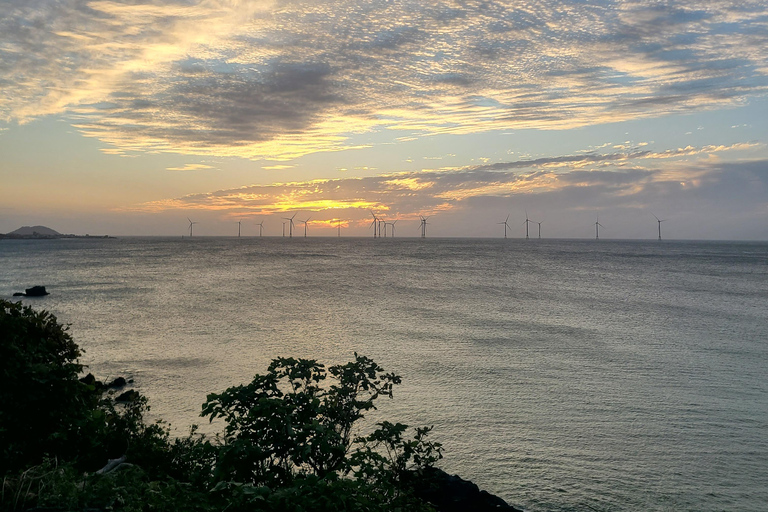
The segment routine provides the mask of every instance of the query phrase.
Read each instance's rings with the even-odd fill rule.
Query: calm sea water
[[[98,377],[130,376],[151,401],[152,413],[171,422],[183,434],[191,423],[202,423],[208,432],[218,429],[197,416],[206,394],[247,382],[276,356],[314,357],[327,364],[347,361],[358,351],[405,378],[394,399],[380,406],[379,417],[416,425],[434,425],[434,438],[446,447],[442,468],[472,480],[511,503],[531,511],[600,510],[768,510],[768,243],[735,243],[512,240],[205,238],[182,239],[125,238],[104,240],[0,241],[0,295],[5,297],[34,284],[46,285],[51,296],[24,301],[55,313],[86,351],[84,361]]]

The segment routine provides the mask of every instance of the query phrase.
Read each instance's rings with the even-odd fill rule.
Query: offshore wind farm
[[[369,211],[373,219],[368,227],[371,231],[373,238],[387,238],[389,233],[390,239],[395,237],[395,224],[400,220],[408,221],[408,219],[397,219],[389,221],[376,215],[373,211]],[[344,221],[340,219],[333,219],[329,221],[319,221],[320,225],[326,228],[324,233],[316,236],[332,236],[341,237],[341,227]],[[543,222],[531,221],[526,210],[525,219],[521,222],[525,229],[518,234],[527,240],[531,239],[529,225],[534,223],[537,227],[537,239],[542,239],[541,228]],[[293,234],[293,220],[299,212],[295,212],[292,217],[283,217],[282,228],[279,235],[275,233],[267,236],[279,236],[292,238]],[[421,238],[426,238],[426,227],[428,218],[420,215],[418,228]],[[512,229],[509,223],[510,215],[507,215],[504,221],[495,223],[504,226],[503,233],[503,238],[507,238]],[[264,233],[264,220],[254,224],[258,231],[258,236],[254,233],[249,235],[262,237]],[[312,217],[308,216],[306,220],[298,220],[299,224],[304,224],[304,238],[308,238],[308,224]],[[599,216],[594,223],[596,240],[600,239],[599,229],[604,227],[599,221]],[[661,230],[661,223],[668,219],[660,219],[651,213],[656,220],[658,228],[658,240],[662,241]],[[242,221],[237,221],[238,226],[237,237],[241,237]],[[189,223],[189,236],[192,237],[192,225],[197,224],[188,219]],[[613,238],[618,239],[627,239],[616,233]],[[290,226],[287,235],[285,228],[286,223]],[[454,236],[442,236],[446,238],[458,238]],[[570,237],[565,238],[581,238],[576,236]],[[208,235],[212,236],[227,236],[225,235]],[[347,226],[351,223],[348,219]],[[361,236],[357,234],[351,236]]]

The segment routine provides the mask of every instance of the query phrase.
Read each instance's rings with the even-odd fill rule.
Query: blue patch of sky
[[[60,169],[72,160],[82,160],[86,155],[95,154],[105,158],[98,150],[107,146],[95,139],[84,137],[62,116],[47,116],[22,125],[12,124],[0,136],[0,152],[6,165],[16,164],[16,165],[48,167]]]

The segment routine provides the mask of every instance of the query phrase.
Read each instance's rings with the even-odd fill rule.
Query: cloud
[[[744,149],[744,144],[730,146],[689,147],[660,152],[643,151],[586,155],[577,155],[413,172],[403,172],[363,178],[343,178],[248,186],[146,203],[132,207],[131,211],[158,212],[195,209],[218,212],[225,216],[269,215],[295,211],[311,211],[317,220],[345,219],[363,222],[373,209],[388,218],[417,218],[421,214],[457,212],[479,202],[494,204],[535,197],[542,202],[553,201],[561,209],[604,208],[612,206],[625,208],[648,203],[651,198],[663,197],[671,191],[690,190],[709,186],[713,179],[721,180],[735,170],[755,175],[761,191],[766,188],[766,173],[759,167],[765,163],[725,163],[710,158],[714,153]],[[656,164],[665,161],[663,169]],[[583,166],[586,159],[592,166]]]
[[[350,149],[350,135],[373,130],[408,130],[414,136],[439,133],[466,133],[500,129],[574,127],[732,105],[767,91],[768,16],[761,0],[671,4],[655,2],[604,2],[600,4],[558,0],[529,4],[497,0],[484,2],[379,0],[363,3],[351,0],[299,1],[188,0],[115,2],[106,0],[12,0],[5,3],[0,32],[0,119],[23,122],[52,113],[67,116],[83,133],[106,142],[119,151],[155,151],[286,160],[312,152]]]
[[[214,167],[208,165],[202,164],[186,164],[181,167],[169,167],[165,170],[174,171],[192,171],[210,169],[214,169]]]
[[[663,151],[641,151],[637,150],[626,152],[605,153],[601,154],[592,152],[585,154],[569,155],[546,157],[530,160],[520,160],[462,167],[461,170],[474,171],[489,170],[494,171],[540,167],[565,167],[571,169],[591,164],[608,163],[617,163],[640,159],[666,159],[704,154],[712,154],[732,150],[741,150],[761,146],[756,143],[738,143],[730,145],[711,145],[700,147],[691,146]],[[637,147],[645,146],[641,144]]]

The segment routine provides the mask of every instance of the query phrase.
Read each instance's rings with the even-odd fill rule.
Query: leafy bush
[[[101,422],[104,412],[98,409],[99,395],[90,387],[78,381],[78,375],[84,367],[77,361],[81,353],[64,326],[58,323],[55,316],[45,311],[38,312],[19,303],[0,300],[0,377],[3,384],[0,388],[0,475],[28,464],[41,462],[45,454],[54,454],[66,458],[74,458],[80,450],[83,437],[89,434],[94,422]]]
[[[59,324],[55,316],[47,311],[38,312],[20,303],[0,300],[0,377],[3,384],[0,388],[0,475],[42,463],[46,457],[55,458],[62,462],[73,462],[83,469],[96,469],[104,464],[109,457],[117,457],[131,450],[136,457],[151,457],[159,450],[167,450],[167,430],[160,425],[146,425],[142,418],[148,408],[146,398],[139,395],[133,400],[123,404],[116,404],[111,396],[93,382],[78,379],[85,367],[78,362],[82,352],[67,331],[67,327]]]
[[[326,368],[315,360],[284,358],[274,359],[265,375],[256,375],[250,384],[231,388],[220,394],[211,394],[203,407],[203,415],[226,420],[224,439],[214,472],[219,488],[225,482],[290,489],[312,484],[314,491],[348,486],[349,482],[341,479],[354,479],[367,493],[353,493],[365,501],[375,494],[377,503],[391,506],[409,497],[409,475],[433,464],[442,457],[440,444],[426,441],[430,428],[418,428],[413,439],[405,440],[406,425],[383,422],[369,436],[352,439],[351,434],[356,422],[364,417],[364,413],[375,408],[375,401],[381,397],[392,397],[393,387],[401,381],[400,377],[386,372],[371,359],[355,354],[355,361]],[[321,386],[329,378],[333,384]]]
[[[426,440],[431,428],[417,428],[410,439],[405,424],[382,422],[367,436],[352,438],[353,429],[380,397],[391,397],[401,377],[387,372],[369,358],[355,354],[354,361],[329,367],[308,359],[278,358],[271,362],[265,375],[256,375],[250,384],[232,387],[219,394],[210,394],[201,411],[204,417],[224,419],[224,433],[211,439],[197,434],[194,426],[188,437],[171,440],[168,427],[161,423],[147,425],[143,418],[148,407],[146,398],[140,395],[121,405],[91,380],[77,378],[85,367],[79,363],[80,349],[51,313],[35,311],[21,304],[0,300],[0,452],[0,474],[3,478],[0,510],[26,510],[33,506],[73,510],[221,510],[251,512],[419,511],[432,509],[413,495],[412,483],[415,476],[442,458],[440,444]],[[123,455],[127,461],[112,471],[93,472],[108,460]]]

